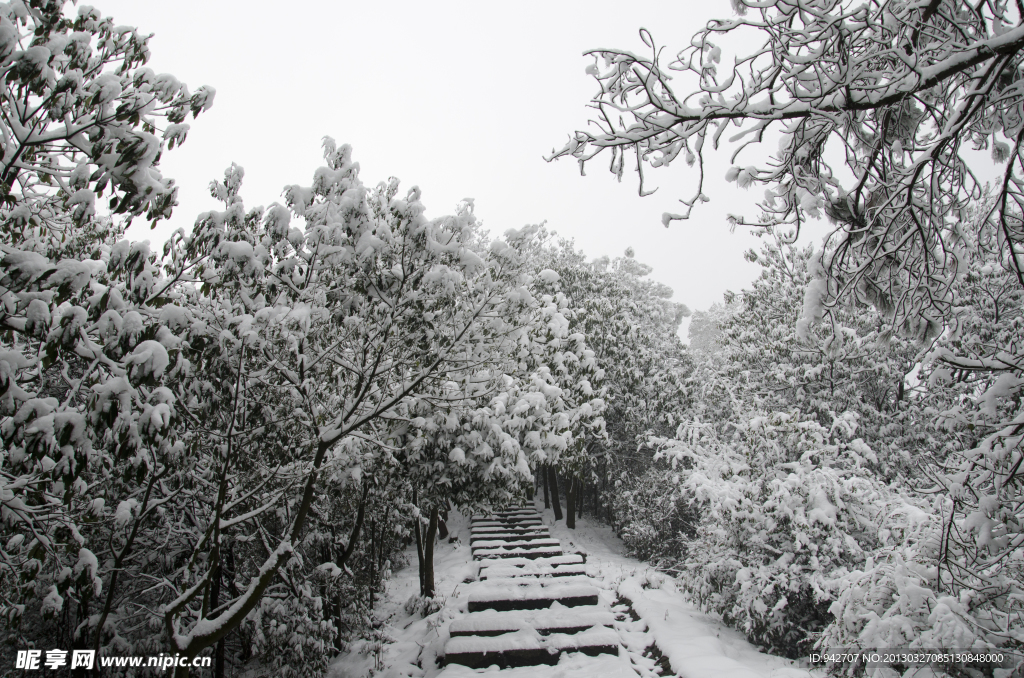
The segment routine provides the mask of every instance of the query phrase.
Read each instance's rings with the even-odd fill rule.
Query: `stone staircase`
[[[625,615],[601,600],[599,590],[585,573],[583,556],[563,553],[559,540],[553,539],[533,507],[518,507],[490,516],[473,517],[470,542],[474,559],[480,562],[478,579],[467,586],[468,614],[451,622],[444,660],[447,665],[460,664],[474,669],[496,665],[503,668],[556,664],[564,653],[580,653],[591,656],[620,654],[620,637],[612,626]]]

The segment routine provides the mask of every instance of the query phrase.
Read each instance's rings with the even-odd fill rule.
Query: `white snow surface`
[[[482,549],[508,547],[532,547],[559,546],[558,540],[551,538],[541,538],[543,539],[523,540],[509,540],[507,541],[490,539],[477,541],[473,545],[474,549]]]
[[[581,555],[573,553],[574,554],[566,554],[549,556],[533,559],[518,557],[514,558],[492,559],[480,562],[481,568],[508,567],[551,567],[567,565],[582,564],[583,560]]]
[[[495,586],[544,586],[550,592],[553,586],[563,587],[568,584],[591,584],[595,583],[587,575],[585,570],[579,574],[566,577],[496,577],[489,573],[489,567],[484,570],[480,570],[481,578],[485,570],[488,574],[486,580],[470,584],[467,590],[472,592],[483,587],[491,588]]]
[[[695,607],[669,578],[644,563],[623,555],[625,548],[610,528],[588,519],[578,519],[575,531],[553,521],[552,512],[541,509],[544,521],[568,555],[538,559],[514,558],[473,562],[469,544],[470,520],[453,512],[447,524],[456,542],[439,542],[435,548],[436,596],[445,602],[440,610],[423,618],[405,611],[405,603],[419,592],[415,549],[406,553],[410,565],[394,574],[374,613],[383,624],[384,644],[360,640],[331,663],[326,678],[361,678],[365,676],[433,678],[605,678],[655,678],[653,661],[641,655],[651,637],[671,663],[672,674],[684,678],[826,678],[823,668],[810,670],[794,661],[761,653],[738,633]],[[558,618],[581,619],[585,615],[603,615],[592,633],[615,634],[621,646],[618,655],[587,656],[576,652],[565,652],[556,665],[477,669],[455,664],[442,668],[439,661],[449,640],[449,624],[458,619],[456,628],[479,626],[484,631],[491,624],[511,624],[522,642],[558,643],[557,634],[539,637],[534,629],[558,628]],[[607,608],[565,608],[556,604],[549,610],[467,613],[467,601],[474,588],[466,583],[491,570],[505,577],[507,569],[546,569],[555,563],[576,564],[583,559],[575,552],[586,554],[585,570],[605,604],[616,597],[628,599],[640,622],[618,614],[619,620],[609,625]],[[513,588],[551,591],[545,585]],[[626,609],[616,604],[611,610],[621,613]],[[383,670],[372,671],[377,658]],[[466,637],[475,642],[486,639]],[[542,581],[558,582],[558,577]]]
[[[598,657],[592,657],[577,653],[563,655],[556,666],[530,666],[500,670],[493,666],[486,669],[475,670],[461,665],[451,665],[439,674],[439,678],[473,678],[480,676],[491,678],[637,678],[627,656],[602,655]]]
[[[495,565],[480,568],[479,578],[483,580],[538,576],[573,576],[586,573],[585,565],[581,564],[560,565],[557,568],[543,563],[532,567],[528,565],[519,567],[513,566]]]
[[[476,528],[472,530],[472,537],[483,537],[493,535],[509,536],[529,534],[530,535],[549,535],[549,530],[541,525],[531,525],[519,527],[501,527],[491,526]]]
[[[486,558],[502,558],[522,556],[533,554],[561,555],[561,549],[556,546],[548,546],[536,548],[493,548],[473,549],[475,556]]]
[[[473,527],[530,527],[545,524],[538,518],[513,518],[508,520],[479,520],[473,523]]]
[[[474,602],[482,602],[508,600],[530,600],[550,598],[574,598],[598,595],[598,590],[592,586],[577,584],[565,584],[557,577],[538,584],[518,585],[503,585],[497,584],[469,592],[468,600]],[[487,584],[492,582],[488,581],[480,584]]]
[[[620,643],[619,634],[614,630],[599,626],[574,634],[554,633],[544,637],[531,627],[498,636],[488,636],[480,637],[464,636],[453,638],[446,644],[446,652],[453,654],[468,653],[493,653],[514,650],[530,650],[551,648],[557,650],[578,648],[588,646],[614,646]]]
[[[449,626],[449,633],[483,633],[503,630],[536,629],[540,630],[589,626],[611,626],[615,620],[613,613],[606,610],[583,610],[576,608],[560,607],[541,610],[533,610],[498,612],[492,610],[470,613],[459,619],[453,620]]]

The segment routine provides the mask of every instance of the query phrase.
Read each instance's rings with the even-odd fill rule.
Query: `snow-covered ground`
[[[582,518],[574,531],[565,527],[564,522],[555,522],[551,510],[544,511],[542,502],[538,507],[546,524],[565,552],[586,554],[586,572],[608,601],[627,600],[641,621],[623,621],[614,626],[625,649],[618,655],[587,656],[567,653],[556,666],[534,666],[502,670],[500,678],[629,678],[633,676],[655,676],[653,658],[643,656],[643,646],[651,635],[676,675],[689,678],[819,678],[826,674],[822,669],[808,670],[787,659],[766,655],[747,642],[742,635],[696,609],[675,586],[673,581],[641,562],[624,555],[624,546],[610,528]],[[380,639],[360,641],[332,662],[327,678],[360,678],[374,674],[386,677],[461,678],[498,674],[498,668],[476,670],[458,665],[439,667],[438,656],[443,656],[450,622],[467,616],[468,592],[481,564],[472,560],[469,543],[469,518],[454,513],[448,525],[456,543],[440,542],[435,548],[436,592],[445,605],[424,617],[411,603],[419,592],[415,550],[408,554],[410,565],[393,576],[375,613],[381,622]]]

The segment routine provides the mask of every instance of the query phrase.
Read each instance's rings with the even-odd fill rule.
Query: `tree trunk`
[[[558,489],[557,476],[555,468],[549,465],[548,468],[548,483],[550,487],[551,500],[555,518],[556,521],[562,520],[563,517],[558,495]]]
[[[220,597],[223,569],[218,547],[217,552],[217,560],[211,580],[210,587],[210,610],[216,609],[220,603]],[[217,643],[215,647],[214,666],[214,674],[215,678],[224,678],[224,649],[225,639],[223,636]]]
[[[575,529],[576,507],[576,481],[574,477],[570,476],[566,482],[564,479],[563,484],[566,488],[566,497],[567,501],[566,510],[566,528]]]
[[[419,517],[414,520],[415,535],[417,550],[420,591],[424,591],[424,555],[423,542]],[[414,491],[413,497],[414,505],[416,502],[416,494]]]
[[[549,491],[547,477],[547,465],[545,464],[540,467],[541,482],[543,489],[544,503],[545,509],[550,509],[551,507],[549,495]]]
[[[421,596],[428,598],[433,598],[435,594],[434,570],[433,563],[434,543],[438,528],[439,510],[436,506],[431,509],[425,540],[423,551],[424,555],[421,565]]]
[[[368,587],[368,597],[370,609],[372,610],[374,598],[374,588],[378,574],[376,567],[376,561],[373,555],[376,549],[377,537],[376,521],[370,520],[370,557],[369,561],[370,567],[370,577]]]
[[[358,508],[356,520],[347,545],[339,557],[341,558],[334,563],[340,568],[344,567],[346,562],[353,553],[358,542],[361,529],[364,522],[369,486],[367,481],[364,485],[362,497]]]
[[[224,678],[225,660],[225,643],[226,637],[222,637],[218,642],[216,647],[214,663],[214,674],[215,678]]]
[[[585,495],[585,485],[581,479],[577,479],[576,488],[577,518],[583,518],[583,507]]]

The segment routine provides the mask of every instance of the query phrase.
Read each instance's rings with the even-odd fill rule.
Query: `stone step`
[[[551,535],[479,535],[469,537],[469,544],[474,548],[478,548],[478,545],[487,544],[535,544],[539,542],[543,542],[558,541],[552,539]]]
[[[489,539],[479,540],[471,545],[474,551],[483,549],[500,548],[504,549],[523,548],[531,549],[549,547],[560,547],[560,540],[549,537],[534,539]]]
[[[471,529],[492,528],[525,528],[532,527],[536,528],[543,527],[543,522],[538,518],[525,518],[517,520],[494,520],[478,521],[471,523]]]
[[[529,531],[534,530],[544,530],[549,529],[544,524],[522,524],[510,522],[492,521],[488,521],[499,524],[479,524],[471,525],[471,531],[476,532],[507,530]]]
[[[560,666],[555,669],[543,669],[539,672],[534,664],[521,667],[510,667],[501,669],[500,678],[538,678],[538,674],[546,676],[557,676],[561,678],[639,678],[637,673],[627,656],[616,656],[602,654],[592,656],[576,655],[571,657],[571,661],[564,668]],[[453,662],[434,677],[437,678],[498,678],[492,671],[481,672]]]
[[[535,611],[498,612],[494,611],[474,612],[452,622],[449,627],[450,637],[471,636],[494,636],[526,629],[533,629],[543,636],[553,633],[577,633],[595,626],[611,626],[615,620],[615,614],[608,610],[599,609],[591,610],[579,610],[544,609]]]
[[[475,612],[490,609],[498,611],[541,609],[549,608],[553,602],[557,602],[566,607],[574,607],[599,604],[599,591],[592,586],[579,584],[558,586],[554,585],[548,586],[532,584],[527,586],[496,586],[471,592],[468,597],[468,612]]]
[[[481,563],[481,569],[494,566],[509,567],[542,567],[546,566],[555,567],[559,567],[564,565],[583,564],[584,561],[582,555],[575,553],[569,554],[557,554],[534,559],[522,558],[508,558],[497,560],[491,562]]]
[[[477,518],[473,518],[469,524],[474,525],[483,525],[495,523],[500,524],[504,524],[520,522],[534,522],[539,523],[544,522],[539,515],[511,515],[503,517],[495,515]]]
[[[559,656],[564,652],[579,652],[592,656],[618,653],[619,641],[617,632],[604,627],[592,627],[575,635],[555,633],[544,637],[529,629],[495,636],[454,637],[449,640],[445,649],[445,664],[462,664],[471,668],[483,668],[494,665],[504,668],[545,664],[552,665],[558,663]]]
[[[579,584],[592,584],[591,578],[584,573],[574,573],[559,577],[531,575],[511,576],[490,576],[486,579],[470,583],[474,590],[482,586],[529,586],[534,585],[547,586]]]
[[[516,530],[484,531],[480,532],[475,531],[471,532],[471,541],[485,540],[490,539],[535,539],[550,538],[550,534],[547,529],[530,531]]]
[[[585,566],[581,564],[569,564],[558,566],[545,566],[536,568],[495,565],[481,568],[479,575],[479,580],[490,580],[521,577],[529,579],[541,577],[563,577],[581,575],[585,575]]]
[[[503,558],[491,558],[482,560],[480,564],[480,572],[484,572],[487,568],[496,567],[511,567],[535,569],[551,568],[556,569],[566,565],[572,565],[583,564],[583,558],[578,554],[549,554],[531,558],[511,556]]]
[[[473,557],[478,560],[484,560],[514,558],[520,558],[535,559],[548,557],[562,555],[562,551],[560,547],[552,547],[544,546],[532,549],[520,547],[506,549],[496,548],[479,549],[473,551]]]
[[[551,534],[547,527],[532,525],[528,525],[524,527],[476,527],[470,528],[469,534],[473,536],[494,535],[541,535],[550,536]]]
[[[534,508],[520,507],[511,507],[507,509],[487,514],[477,514],[471,517],[473,520],[493,516],[526,515],[539,515],[538,511]]]

